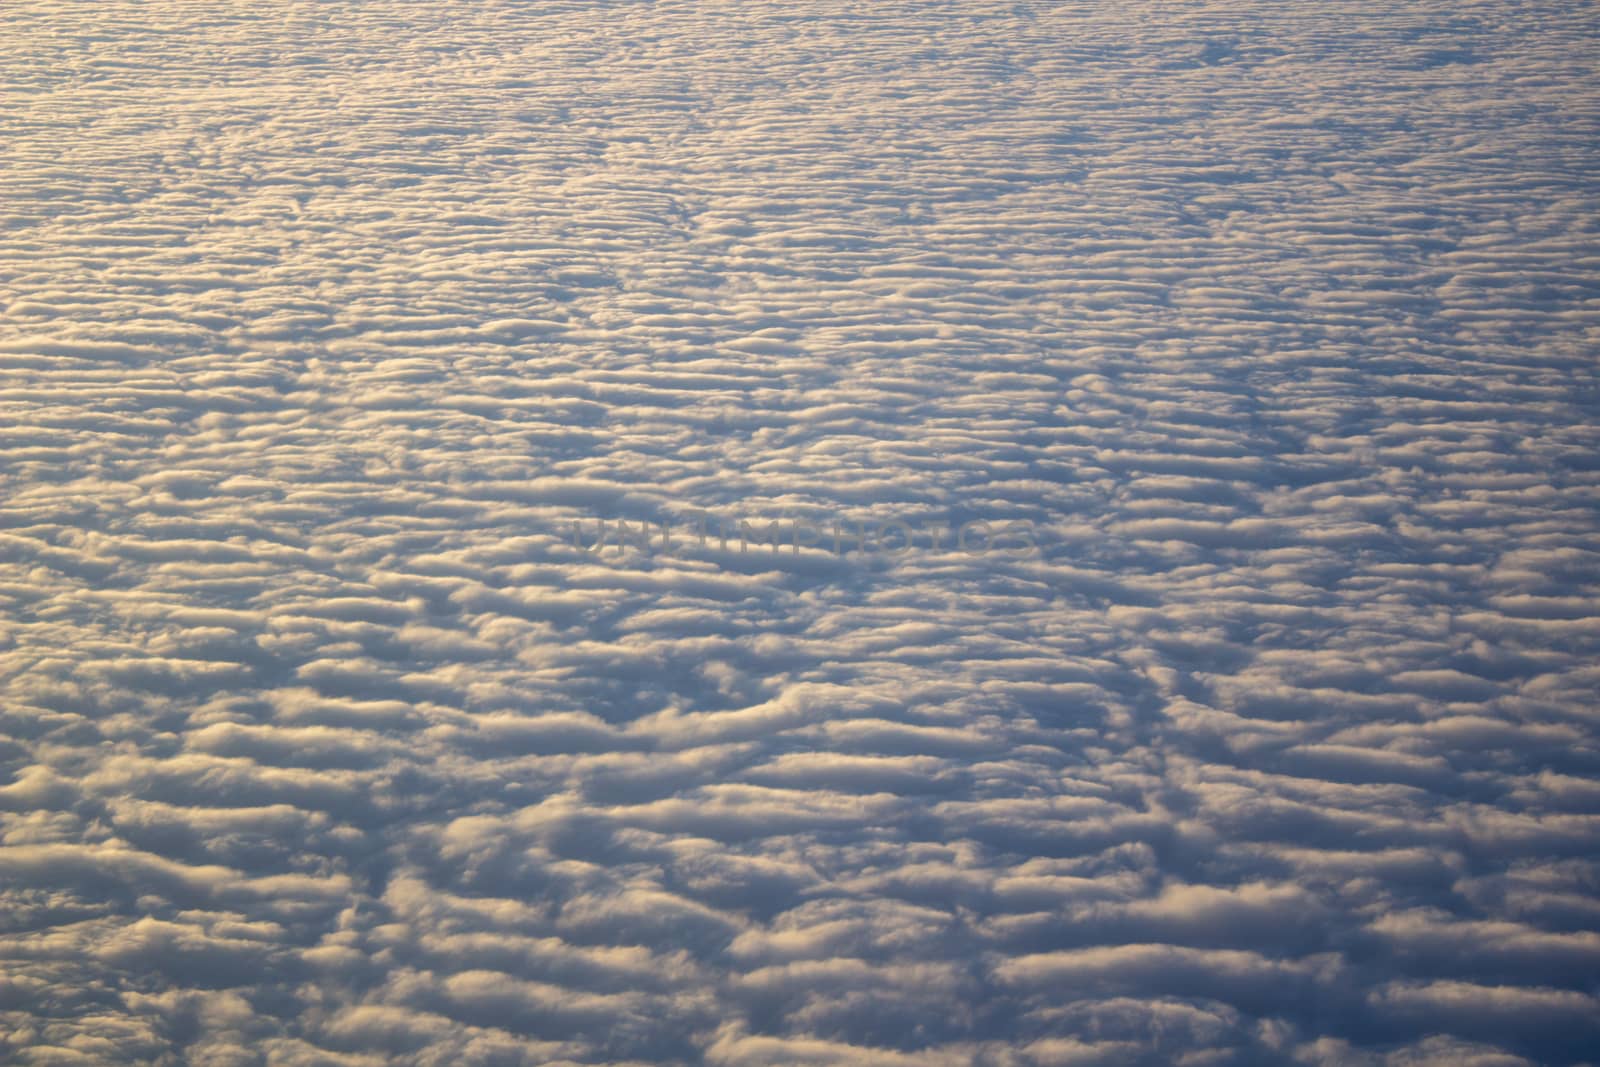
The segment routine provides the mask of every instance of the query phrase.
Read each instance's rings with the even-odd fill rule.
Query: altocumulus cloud
[[[1020,1067],[1095,1064],[1577,1064],[1600,1048],[1600,775],[1595,694],[1600,678],[1600,274],[1596,7],[1571,0],[1130,3],[800,0],[202,4],[10,2],[0,60],[0,1058],[23,1064],[789,1064]],[[1038,553],[972,552],[933,542],[905,552],[759,551],[686,538],[671,553],[573,545],[575,523],[687,530],[703,514],[770,522],[1026,525]]]

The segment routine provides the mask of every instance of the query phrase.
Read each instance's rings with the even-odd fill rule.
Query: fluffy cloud
[[[14,2],[0,60],[0,1057],[21,1063],[374,1064],[1477,1064],[1581,1063],[1600,1042],[1600,793],[1594,705],[1600,637],[1596,334],[1594,9],[1577,3],[1119,4],[797,0],[75,5]]]

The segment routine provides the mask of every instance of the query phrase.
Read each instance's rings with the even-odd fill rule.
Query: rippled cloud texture
[[[25,1064],[647,1064],[1040,1067],[1089,1064],[1507,1065],[1580,1062],[1600,1047],[1600,375],[1598,8],[1569,0],[1129,3],[817,0],[140,3],[6,3],[0,135],[0,1059]],[[704,514],[754,523],[1027,527],[1036,554],[923,543],[899,552],[727,545],[683,536]],[[599,520],[679,531],[671,551],[589,544]]]

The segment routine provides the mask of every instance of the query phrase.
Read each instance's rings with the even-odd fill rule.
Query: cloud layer
[[[1593,176],[1600,162],[1594,7],[1571,2],[1091,4],[976,0],[183,4],[16,2],[0,56],[0,1058],[21,1063],[962,1065],[1578,1063],[1600,1046],[1600,666],[1600,251]],[[707,514],[732,524],[1028,524],[1039,552],[965,551],[948,536],[900,552],[742,546],[684,536]],[[605,519],[678,532],[671,550],[585,549],[570,534]]]

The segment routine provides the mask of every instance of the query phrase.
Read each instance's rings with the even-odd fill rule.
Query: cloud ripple
[[[927,2],[97,3],[8,5],[0,116],[0,1050],[15,1063],[275,1064],[1477,1064],[1578,1063],[1600,1046],[1600,771],[1594,693],[1600,678],[1600,422],[1595,9],[1582,3],[1130,4]],[[705,514],[722,523],[917,524],[907,551],[746,548],[690,535]],[[922,529],[1029,523],[1039,552],[970,551]],[[606,519],[671,531],[673,546],[585,551],[569,531]]]

